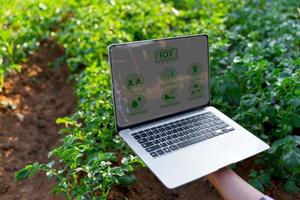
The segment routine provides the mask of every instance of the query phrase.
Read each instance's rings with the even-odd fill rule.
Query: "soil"
[[[221,196],[217,192],[209,182],[206,178],[203,178],[175,189],[170,190],[165,187],[153,174],[148,168],[143,168],[135,171],[134,173],[137,179],[136,184],[128,186],[118,186],[114,187],[110,193],[109,200],[122,200],[127,198],[131,200],[222,200]]]
[[[135,175],[137,179],[136,184],[128,186],[118,186],[114,187],[110,193],[109,200],[123,200],[127,198],[131,200],[222,200],[222,198],[208,181],[206,178],[202,178],[173,190],[167,189],[153,174],[148,168],[143,168],[135,171]],[[300,200],[300,193],[296,194],[290,194],[283,190],[283,181],[273,181],[272,185],[265,193],[273,198],[277,200]],[[263,166],[258,165],[254,163],[255,158],[252,157],[243,161],[244,162],[237,163],[236,167],[234,171],[238,174],[244,179],[247,180],[251,169],[260,170]]]
[[[53,179],[49,180],[43,174],[39,174],[33,178],[16,183],[13,178],[16,172],[27,164],[37,161],[43,162],[47,162],[47,153],[52,149],[59,144],[60,137],[58,134],[59,126],[55,124],[55,118],[63,116],[67,116],[71,114],[75,111],[76,100],[71,82],[67,80],[68,76],[68,70],[64,65],[57,68],[51,68],[47,65],[56,58],[60,57],[63,53],[63,49],[55,45],[50,41],[42,43],[41,48],[29,57],[28,62],[22,66],[22,70],[21,74],[12,74],[7,77],[3,90],[0,94],[0,200],[41,200],[39,199],[48,200],[52,199],[57,200],[63,199],[63,196],[53,196],[50,191],[56,183]],[[169,190],[163,186],[161,182],[146,168],[135,170],[135,174],[137,181],[135,184],[127,186],[114,186],[109,195],[109,200],[122,200],[126,199],[135,200],[218,200],[222,199],[205,177],[173,190]],[[273,182],[272,186],[266,193],[276,199],[283,200],[291,200],[300,199],[300,194],[288,194],[282,188],[282,182]],[[255,165],[252,158],[237,164],[236,172],[245,179],[248,179],[249,169],[259,169],[260,166]]]
[[[30,56],[27,63],[22,66],[22,70],[20,74],[11,74],[6,77],[6,81],[3,90],[0,94],[0,193],[0,199],[5,200],[20,199],[24,200],[57,199],[63,199],[60,197],[51,195],[51,190],[55,184],[55,180],[48,180],[44,175],[40,174],[29,180],[23,181],[16,183],[14,179],[15,173],[27,164],[37,161],[46,162],[48,152],[58,144],[60,136],[58,135],[59,126],[55,124],[56,117],[68,116],[74,112],[76,104],[72,85],[71,81],[67,81],[68,75],[68,70],[64,65],[57,68],[49,68],[49,63],[63,54],[63,50],[60,47],[53,45],[51,41],[42,42],[40,49]]]

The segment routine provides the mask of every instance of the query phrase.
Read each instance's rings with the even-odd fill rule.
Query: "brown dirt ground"
[[[12,74],[7,77],[3,90],[0,94],[0,102],[2,102],[2,106],[0,106],[0,199],[5,200],[20,199],[24,200],[53,199],[61,199],[50,194],[51,189],[55,184],[55,180],[48,180],[45,176],[41,174],[29,180],[15,183],[14,178],[15,173],[27,164],[37,161],[46,161],[47,153],[58,143],[59,137],[58,133],[59,127],[55,123],[55,118],[68,115],[73,113],[76,104],[72,84],[67,80],[68,72],[65,66],[54,69],[49,68],[48,64],[63,53],[62,49],[57,46],[52,45],[51,42],[43,42],[42,47],[29,57],[28,62],[22,66],[22,70],[21,74]],[[9,101],[15,105],[14,109],[8,108]]]
[[[74,112],[75,104],[75,99],[71,83],[67,81],[67,71],[66,67],[61,67],[54,69],[49,69],[48,64],[56,58],[63,54],[63,50],[49,42],[44,42],[39,50],[29,57],[29,61],[23,65],[22,74],[12,74],[7,77],[3,92],[0,95],[0,126],[0,200],[7,200],[17,199],[28,200],[37,200],[41,199],[46,200],[55,199],[57,200],[64,199],[60,196],[54,196],[50,193],[52,188],[55,184],[55,180],[48,180],[44,175],[40,174],[31,179],[17,183],[14,180],[14,174],[25,165],[36,161],[47,162],[47,153],[58,144],[59,137],[58,133],[59,127],[54,122],[57,117],[70,115]],[[221,197],[205,178],[200,179],[174,190],[168,190],[161,183],[146,167],[135,171],[137,180],[136,184],[128,186],[118,186],[114,187],[109,196],[109,200],[121,200],[125,199],[138,200],[221,200]],[[278,182],[274,182],[271,188],[266,193],[278,200],[291,200],[300,199],[300,194],[287,194],[282,188],[282,183]],[[237,173],[246,180],[248,177],[249,169],[253,168],[257,169],[257,165],[254,164],[253,159],[249,159],[241,163],[237,164]],[[17,107],[13,110],[7,105],[11,101]]]
[[[208,181],[206,178],[202,178],[193,182],[173,190],[168,190],[152,173],[149,169],[145,168],[134,171],[137,179],[136,184],[128,186],[118,186],[114,187],[109,196],[109,200],[122,200],[127,198],[131,200],[222,200],[222,198]],[[283,190],[283,182],[279,181],[275,182],[273,181],[272,185],[266,192],[266,194],[277,200],[300,200],[300,193],[296,194],[289,194]],[[263,167],[255,164],[253,157],[236,164],[236,173],[246,180],[249,178],[248,176],[251,169],[259,170]]]
[[[116,186],[112,191],[109,196],[109,200],[121,200],[126,199],[126,197],[130,200],[223,200],[217,192],[205,178],[200,179],[191,183],[187,184],[176,189],[170,190],[165,187],[152,173],[148,168],[143,168],[135,171],[135,173],[137,180],[136,184],[128,186]]]

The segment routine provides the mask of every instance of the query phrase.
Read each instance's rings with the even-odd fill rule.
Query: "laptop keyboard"
[[[194,116],[175,121],[162,125],[155,127],[132,133],[132,135],[149,154],[153,157],[157,157],[180,149],[202,141],[215,137],[234,130],[234,129],[220,119],[211,112],[206,112]]]

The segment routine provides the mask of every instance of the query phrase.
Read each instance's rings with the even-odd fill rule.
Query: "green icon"
[[[164,82],[171,82],[175,80],[176,80],[177,74],[176,70],[174,68],[170,67],[165,69],[161,72],[161,80]]]
[[[136,73],[134,74],[132,74],[128,76],[125,82],[125,84],[128,90],[132,91],[134,92],[139,90],[143,87],[144,83],[144,79],[143,78],[140,74]]]
[[[146,102],[146,100],[144,96],[142,95],[138,95],[131,97],[128,101],[128,107],[130,111],[131,112],[135,112],[142,111],[145,106]]]
[[[190,91],[190,96],[193,97],[201,97],[202,95],[202,90],[203,92],[202,87],[202,85],[200,81],[192,81],[191,85],[190,86],[189,93]]]
[[[188,73],[193,76],[195,76],[201,74],[202,70],[201,66],[199,65],[201,64],[195,63],[194,63],[190,65],[188,69]]]
[[[178,91],[177,88],[169,88],[165,89],[162,93],[162,94],[161,98],[164,104],[166,104],[175,103],[177,100],[178,95]]]

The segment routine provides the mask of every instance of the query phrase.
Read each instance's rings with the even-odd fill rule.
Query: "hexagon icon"
[[[189,89],[190,96],[193,98],[196,97],[201,97],[203,93],[203,87],[201,81],[192,81]]]
[[[167,88],[164,90],[163,91],[161,97],[161,101],[162,99],[163,104],[168,104],[173,103],[177,101],[178,93],[178,92],[177,88],[173,88],[175,87],[171,88]]]
[[[192,76],[196,76],[201,74],[202,70],[202,68],[200,64],[198,63],[195,63],[191,64],[188,68],[188,73]]]
[[[142,75],[137,73],[133,73],[135,74],[130,74],[127,78],[125,82],[126,88],[129,90],[134,92],[139,90],[143,88],[144,83],[144,79]]]
[[[141,111],[144,109],[146,103],[146,99],[143,95],[139,94],[141,95],[136,95],[130,98],[129,97],[128,103],[127,101],[129,111],[132,113],[136,112]]]
[[[160,77],[163,82],[170,82],[175,81],[177,77],[177,73],[175,69],[172,67],[167,67],[169,68],[165,68],[161,73]]]

